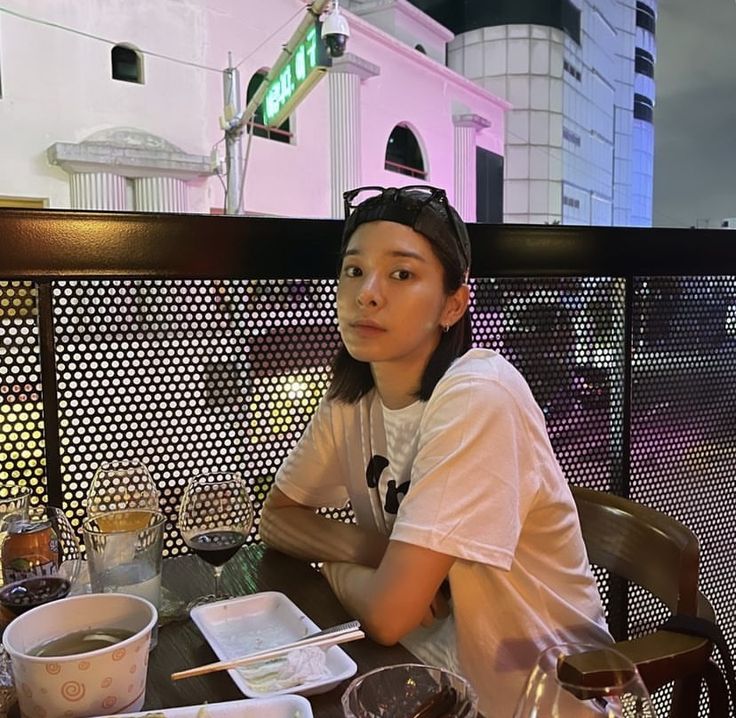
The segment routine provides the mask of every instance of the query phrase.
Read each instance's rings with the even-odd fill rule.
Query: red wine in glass
[[[3,586],[0,590],[0,603],[14,614],[17,615],[48,602],[66,597],[70,593],[71,583],[68,579],[58,575],[51,576],[35,576],[23,579]]]
[[[220,593],[220,577],[225,563],[232,558],[245,541],[253,525],[254,513],[245,480],[238,473],[217,472],[193,477],[188,483],[183,495],[179,509],[178,528],[187,546],[204,561],[214,567],[215,586],[214,595],[201,597],[192,602],[192,606],[228,597]]]
[[[197,554],[199,558],[214,566],[221,566],[231,559],[246,540],[246,535],[240,532],[224,530],[217,530],[213,531],[207,531],[194,535],[185,541],[188,547]]]

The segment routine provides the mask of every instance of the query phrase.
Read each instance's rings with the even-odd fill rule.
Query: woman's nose
[[[375,276],[366,276],[361,286],[356,298],[359,306],[378,306],[381,300],[381,292],[378,280]]]

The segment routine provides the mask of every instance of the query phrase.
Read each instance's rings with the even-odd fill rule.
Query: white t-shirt
[[[409,406],[416,428],[411,436],[401,438],[402,456],[392,466],[384,424],[384,409],[374,391],[355,404],[323,401],[296,447],[278,471],[275,484],[294,501],[314,507],[352,505],[357,521],[397,540],[421,546],[456,557],[449,574],[453,603],[457,658],[461,672],[471,681],[480,697],[480,710],[489,718],[510,718],[537,653],[557,642],[610,642],[598,592],[587,560],[574,502],[548,439],[544,418],[522,376],[497,352],[475,348],[456,360],[441,378],[429,400]],[[397,425],[388,417],[391,432]]]

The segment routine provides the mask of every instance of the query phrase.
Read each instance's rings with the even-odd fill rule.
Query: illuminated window
[[[290,118],[288,118],[277,128],[264,125],[262,104],[256,111],[249,125],[252,125],[251,130],[255,136],[262,137],[279,142],[290,143],[293,136],[290,129]],[[247,87],[247,97],[246,104],[249,102],[265,79],[267,75],[267,71],[261,70],[253,75]]]
[[[142,63],[140,55],[132,48],[122,45],[116,45],[111,52],[112,78],[117,80],[134,83],[142,84],[143,80]]]
[[[47,205],[46,200],[38,198],[19,197],[9,196],[0,196],[0,208],[7,207],[30,209],[44,209]]]
[[[402,174],[421,179],[426,179],[427,174],[421,149],[416,137],[410,128],[400,123],[392,131],[387,144],[385,159],[385,169]]]

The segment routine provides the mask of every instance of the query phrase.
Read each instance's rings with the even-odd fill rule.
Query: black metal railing
[[[214,467],[241,470],[248,478],[256,505],[260,508],[275,471],[302,431],[329,379],[328,363],[337,341],[333,306],[340,222],[321,220],[0,210],[0,476],[3,482],[25,478],[37,496],[63,507],[77,525],[84,513],[84,496],[97,463],[121,455],[136,455],[147,463],[162,489],[163,509],[172,521],[164,550],[172,555],[186,549],[172,524],[183,484],[191,474]],[[474,343],[500,350],[523,371],[546,415],[553,444],[570,482],[624,494],[674,516],[693,528],[702,543],[702,589],[714,605],[730,644],[736,646],[736,615],[731,598],[736,588],[731,557],[736,536],[736,442],[736,244],[728,231],[471,225]],[[611,586],[603,575],[601,585],[611,622],[620,633],[643,633],[664,619],[666,611],[635,592]]]

